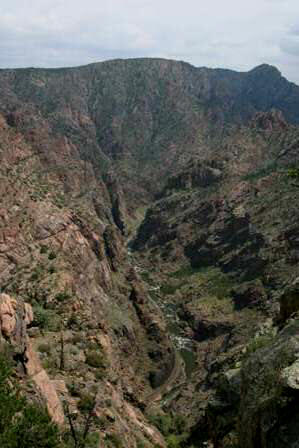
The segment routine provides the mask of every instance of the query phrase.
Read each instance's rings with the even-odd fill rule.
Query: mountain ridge
[[[109,59],[101,61],[97,61],[85,64],[80,64],[72,66],[58,67],[29,66],[23,67],[16,67],[12,68],[8,67],[0,68],[0,71],[24,71],[33,70],[47,71],[74,70],[81,69],[94,66],[99,66],[103,64],[109,64],[134,61],[143,61],[164,62],[162,61],[177,63],[186,65],[196,69],[204,69],[214,71],[231,72],[229,73],[243,74],[262,69],[270,69],[274,72],[278,72],[282,76],[282,72],[274,65],[266,63],[261,63],[248,70],[240,70],[228,68],[219,67],[199,66],[183,60],[160,57],[156,57],[141,57],[121,58],[117,58]],[[290,82],[297,85],[296,83],[288,80]]]
[[[66,136],[77,148],[82,157],[89,160],[100,173],[106,165],[116,168],[131,202],[133,197],[130,191],[137,188],[140,193],[139,203],[144,202],[154,186],[153,177],[160,189],[162,179],[177,165],[182,154],[198,152],[201,146],[207,144],[206,133],[210,138],[230,125],[247,122],[257,111],[266,111],[275,108],[282,110],[288,121],[297,123],[299,119],[299,87],[278,76],[278,71],[265,64],[245,73],[217,69],[197,68],[187,63],[161,59],[146,59],[115,60],[69,69],[39,69],[1,70],[0,75],[0,109],[4,115],[11,114],[24,115],[17,125],[26,129],[26,119],[30,124],[30,133],[38,115],[51,129],[51,134]],[[132,176],[136,177],[134,184],[129,180]],[[269,68],[275,75],[268,76]]]

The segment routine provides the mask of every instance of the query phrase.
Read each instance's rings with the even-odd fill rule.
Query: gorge
[[[109,61],[76,68],[54,69],[0,69],[0,342],[3,350],[9,349],[15,375],[27,399],[42,402],[59,428],[68,428],[68,415],[76,415],[77,426],[84,425],[86,403],[92,402],[94,419],[86,446],[137,448],[147,447],[298,448],[299,439],[299,411],[298,406],[299,372],[298,358],[299,350],[299,210],[299,87],[285,79],[276,68],[265,64],[243,73],[219,69],[197,68],[183,62],[146,58]]]

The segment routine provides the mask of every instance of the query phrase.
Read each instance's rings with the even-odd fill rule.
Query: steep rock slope
[[[134,60],[116,60],[77,68],[50,70],[40,69],[0,70],[0,109],[8,116],[11,123],[18,122],[28,138],[34,139],[43,119],[51,135],[67,137],[69,144],[76,146],[79,157],[92,163],[98,172],[105,173],[110,165],[117,166],[117,173],[129,198],[140,201],[147,198],[162,186],[161,179],[176,171],[189,152],[205,152],[206,139],[215,133],[220,139],[228,124],[247,121],[258,111],[267,111],[274,107],[282,111],[289,122],[298,123],[299,88],[282,77],[275,67],[263,65],[247,73],[239,73],[227,70],[216,70],[194,67],[186,63],[159,59],[138,59]]]
[[[296,339],[290,357],[282,364],[277,364],[287,319],[298,310],[296,288],[289,296],[286,288],[298,275],[298,228],[297,224],[299,88],[282,77],[275,68],[263,65],[247,73],[193,67],[182,62],[142,59],[125,61],[118,60],[77,68],[53,70],[35,69],[0,71],[0,287],[11,299],[31,304],[35,316],[27,331],[32,349],[38,354],[61,401],[82,420],[81,412],[88,401],[93,400],[99,421],[93,429],[107,446],[199,446],[255,446],[270,447],[277,434],[283,438],[281,424],[293,410],[293,386],[296,382]],[[290,396],[289,407],[277,405],[274,414],[278,424],[268,432],[263,427],[277,393],[271,390],[269,403],[266,389],[268,364],[278,370],[276,377],[288,384],[281,397]],[[149,206],[135,239],[126,245],[125,233],[133,234],[144,209]],[[256,379],[253,371],[255,360],[266,374]],[[248,418],[251,431],[244,435],[243,427]],[[286,443],[295,443],[296,431]],[[278,315],[279,298],[284,311]],[[164,436],[148,421],[155,422]],[[185,420],[173,418],[178,412]],[[252,397],[261,393],[259,402]]]
[[[37,378],[37,389],[49,405],[51,398],[60,394],[59,410],[53,411],[59,423],[63,424],[62,403],[66,402],[73,412],[80,412],[86,399],[95,399],[95,410],[102,424],[92,429],[104,439],[124,433],[124,444],[133,447],[144,439],[164,446],[163,437],[145,419],[142,413],[148,396],[152,390],[149,378],[156,372],[163,378],[167,376],[173,365],[173,348],[165,330],[161,312],[146,301],[138,275],[126,259],[123,238],[113,219],[110,197],[103,183],[95,178],[91,167],[78,160],[69,162],[66,141],[60,142],[60,148],[66,151],[50,155],[55,161],[49,167],[42,151],[27,143],[15,127],[11,128],[1,116],[0,143],[1,174],[0,280],[2,295],[13,304],[27,302],[34,310],[26,332],[20,333],[17,348],[6,330],[8,316],[13,323],[14,315],[3,311],[1,327],[4,338],[1,345],[11,349],[23,382],[30,377]],[[81,195],[82,188],[91,186],[94,191],[92,196]],[[149,354],[156,349],[162,355],[155,359]],[[38,353],[44,369],[49,373],[50,381],[37,360]],[[84,172],[89,169],[88,180],[84,181]],[[64,172],[53,164],[58,161]],[[78,176],[74,177],[74,170],[78,170]],[[54,144],[49,137],[49,145]]]
[[[190,394],[197,405],[199,419],[189,442],[202,447],[209,439],[215,447],[245,447],[296,446],[298,417],[295,412],[286,431],[286,422],[296,407],[296,382],[298,378],[296,363],[298,349],[296,339],[298,321],[295,314],[298,310],[297,278],[299,274],[297,261],[298,181],[298,127],[287,123],[280,112],[274,110],[267,113],[258,113],[248,125],[236,128],[223,140],[221,156],[207,146],[205,156],[190,160],[180,172],[169,179],[154,205],[149,208],[133,242],[132,247],[151,271],[151,278],[159,278],[163,300],[176,304],[183,336],[192,338],[197,362],[188,383],[176,397],[175,408],[189,408],[191,420],[197,409],[190,407]],[[292,324],[288,320],[293,313]]]
[[[194,268],[217,265],[225,272],[237,275],[240,279],[249,280],[259,277],[271,278],[275,275],[277,263],[277,278],[283,270],[280,265],[286,263],[296,270],[295,242],[298,186],[291,174],[291,168],[298,163],[298,128],[286,123],[281,114],[275,111],[263,114],[258,114],[248,126],[239,128],[223,140],[220,154],[207,147],[205,155],[199,158],[190,160],[182,171],[168,180],[157,202],[148,210],[144,220],[139,229],[133,247],[139,250],[147,249],[154,254],[157,248],[164,253],[163,258],[168,260],[183,259],[188,260]]]

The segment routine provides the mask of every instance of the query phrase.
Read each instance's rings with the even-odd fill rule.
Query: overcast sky
[[[299,0],[158,0],[2,0],[0,7],[0,68],[33,66],[46,67],[75,66],[108,59],[134,57],[161,57],[184,60],[197,66],[222,67],[244,71],[262,63],[268,63],[277,66],[287,78],[299,84]]]

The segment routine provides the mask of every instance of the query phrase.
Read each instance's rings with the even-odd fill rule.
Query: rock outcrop
[[[64,414],[62,405],[54,386],[45,370],[42,366],[38,356],[33,347],[27,332],[27,327],[34,319],[32,308],[28,303],[24,303],[19,299],[15,299],[6,294],[0,294],[0,336],[12,347],[14,359],[19,362],[24,370],[23,374],[27,377],[32,380],[40,396],[48,409],[49,414],[56,423],[60,425],[64,424]]]

